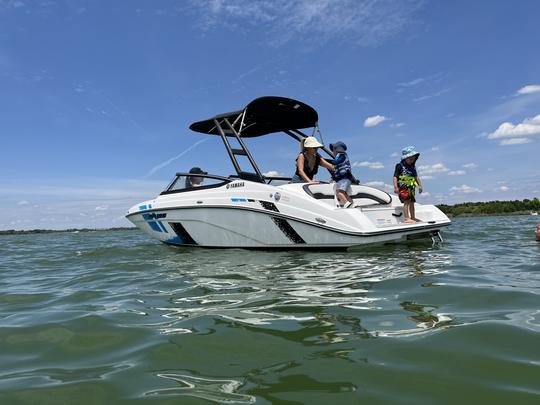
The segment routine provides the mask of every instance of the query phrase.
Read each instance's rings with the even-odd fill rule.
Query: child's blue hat
[[[408,146],[402,149],[402,155],[401,160],[404,160],[410,157],[414,157],[418,158],[420,154],[421,153],[417,152],[414,146]]]
[[[340,141],[337,142],[329,145],[331,151],[334,152],[344,152],[348,149],[347,148],[346,144]]]

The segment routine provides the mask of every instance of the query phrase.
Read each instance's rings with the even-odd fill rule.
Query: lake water
[[[0,404],[115,404],[124,403],[187,404],[232,403],[282,404],[435,403],[540,403],[540,244],[534,240],[535,216],[455,219],[442,247],[432,247],[430,242],[366,248],[353,252],[316,252],[183,249],[162,245],[138,231],[123,231],[0,236]]]

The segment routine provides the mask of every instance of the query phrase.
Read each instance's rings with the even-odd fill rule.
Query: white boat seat
[[[371,187],[360,185],[351,185],[353,194],[351,196],[354,200],[359,199],[364,199],[371,200],[378,204],[390,204],[392,201],[392,197],[384,191]],[[334,199],[335,195],[334,190],[334,184],[307,184],[302,187],[307,193],[316,199]]]

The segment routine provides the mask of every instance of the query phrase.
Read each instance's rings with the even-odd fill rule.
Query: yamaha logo
[[[231,188],[235,188],[244,187],[244,182],[236,182],[228,184],[226,186],[227,189]]]

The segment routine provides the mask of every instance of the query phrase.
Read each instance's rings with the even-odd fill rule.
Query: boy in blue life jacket
[[[421,221],[415,217],[415,212],[414,203],[416,202],[415,195],[416,186],[421,194],[423,191],[423,187],[415,166],[416,162],[420,155],[415,149],[414,146],[410,146],[403,148],[401,160],[395,167],[393,179],[394,191],[398,196],[400,200],[403,204],[404,222],[408,224],[413,224]]]
[[[332,178],[336,183],[336,196],[340,204],[344,208],[355,208],[352,198],[350,197],[352,193],[352,189],[351,185],[354,179],[352,174],[350,161],[346,153],[347,147],[343,142],[338,142],[329,145],[330,149],[335,156],[335,160],[328,162],[335,166],[334,172],[332,174]]]

